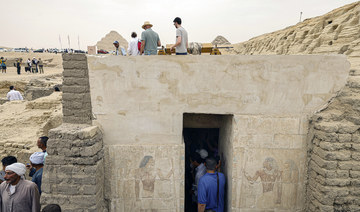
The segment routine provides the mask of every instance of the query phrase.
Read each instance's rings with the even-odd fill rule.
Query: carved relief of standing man
[[[257,171],[253,177],[249,176],[244,170],[244,175],[248,181],[252,184],[260,178],[262,185],[263,190],[263,194],[258,198],[257,203],[257,207],[262,208],[273,208],[277,205],[281,204],[282,184],[281,186],[282,171],[280,171],[275,159],[271,157],[267,157],[263,163],[263,168]]]

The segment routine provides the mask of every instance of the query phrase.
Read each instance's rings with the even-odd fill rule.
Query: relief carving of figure
[[[298,168],[296,164],[293,160],[287,160],[284,165],[285,165],[283,172],[282,179],[282,194],[283,192],[282,203],[283,207],[287,209],[295,209],[296,204],[297,200],[297,194],[299,178],[299,172]]]
[[[174,173],[173,163],[171,160],[171,169],[168,174],[164,176],[160,169],[155,170],[155,162],[152,156],[145,156],[140,163],[139,168],[138,170],[137,168],[137,175],[138,177],[135,181],[135,190],[136,198],[138,199],[141,197],[152,197],[154,193],[154,191],[156,176],[159,176],[160,179],[169,179],[172,174]],[[140,190],[140,184],[142,184],[142,190]]]
[[[280,171],[277,163],[275,159],[271,157],[267,157],[263,163],[263,168],[257,171],[253,177],[249,176],[244,170],[244,175],[247,180],[252,184],[260,178],[262,185],[263,190],[263,194],[258,198],[257,203],[257,207],[262,208],[272,208],[277,205],[281,204],[282,188],[281,180],[282,176],[282,171]]]

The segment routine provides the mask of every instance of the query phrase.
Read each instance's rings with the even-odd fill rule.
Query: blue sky
[[[0,46],[13,47],[45,48],[60,47],[59,40],[59,34],[62,40],[63,46],[67,46],[67,38],[69,34],[72,48],[78,48],[78,36],[80,40],[80,48],[85,50],[87,45],[93,45],[105,35],[112,30],[119,32],[126,40],[130,40],[132,30],[140,34],[142,30],[141,27],[144,21],[149,21],[154,25],[153,30],[159,33],[163,45],[175,42],[175,29],[172,22],[177,15],[183,19],[183,26],[188,32],[190,42],[210,42],[218,35],[222,35],[232,43],[242,42],[259,35],[281,29],[291,25],[295,25],[299,20],[300,12],[303,12],[302,19],[318,16],[337,8],[357,1],[351,0],[247,0],[184,0],[180,1],[168,0],[126,0],[64,0],[60,1],[48,0],[6,0],[5,11],[2,7],[2,26],[0,34]]]

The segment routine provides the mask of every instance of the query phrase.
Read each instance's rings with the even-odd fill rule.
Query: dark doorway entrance
[[[220,170],[225,175],[227,180],[231,178],[231,164],[226,164],[228,163],[226,159],[232,157],[231,133],[232,119],[232,115],[195,114],[190,114],[186,113],[183,117],[183,135],[185,146],[185,208],[185,212],[197,212],[196,183],[198,179],[195,175],[199,170],[203,172],[204,167],[201,167],[200,163],[203,162],[206,157],[213,157],[222,163]],[[229,198],[231,189],[226,188],[225,210],[227,210],[227,206],[230,202],[226,199]]]

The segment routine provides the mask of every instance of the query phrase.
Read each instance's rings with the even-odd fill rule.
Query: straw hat
[[[150,24],[150,22],[149,21],[145,21],[143,25],[142,26],[143,30],[144,29],[146,28],[144,27],[148,25],[152,27],[154,25]]]

